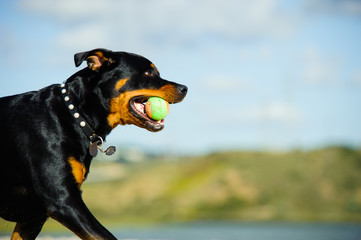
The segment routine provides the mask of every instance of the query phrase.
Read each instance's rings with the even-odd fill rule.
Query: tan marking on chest
[[[19,233],[15,230],[14,231],[11,237],[11,240],[22,240],[23,239]]]
[[[68,158],[68,161],[72,169],[72,173],[76,182],[78,184],[79,189],[85,178],[86,170],[85,166],[80,162],[76,160],[73,156],[72,156]]]

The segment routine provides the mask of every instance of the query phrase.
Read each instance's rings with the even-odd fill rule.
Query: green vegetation
[[[88,181],[84,183],[82,187],[84,200],[97,218],[108,226],[113,224],[171,222],[206,220],[278,221],[361,221],[361,151],[342,147],[333,147],[309,152],[296,151],[285,153],[263,152],[233,152],[215,153],[204,156],[171,158],[171,162],[165,158],[137,163],[109,163],[97,161],[92,166]],[[0,231],[3,223],[0,219]],[[50,228],[55,224],[46,224]]]

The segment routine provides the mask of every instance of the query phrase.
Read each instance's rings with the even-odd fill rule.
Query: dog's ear
[[[74,59],[76,67],[80,66],[83,61],[86,60],[87,62],[88,67],[92,70],[96,71],[105,63],[109,64],[113,62],[112,58],[109,57],[111,51],[104,49],[95,49],[95,50],[84,52],[78,53],[74,55]]]

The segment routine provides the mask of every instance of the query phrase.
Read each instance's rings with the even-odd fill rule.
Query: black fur
[[[91,213],[82,200],[80,187],[81,181],[77,180],[73,172],[74,168],[70,163],[71,158],[85,168],[85,178],[89,170],[92,158],[89,152],[89,140],[66,107],[62,98],[60,85],[51,85],[40,90],[7,97],[0,98],[0,216],[6,220],[17,222],[12,238],[34,239],[38,234],[47,218],[51,217],[61,223],[83,239],[116,239],[113,235],[100,224]],[[86,59],[89,66],[71,76],[66,82],[70,97],[82,116],[91,126],[98,136],[105,138],[117,124],[134,124],[152,131],[157,131],[163,129],[163,123],[155,122],[143,115],[135,113],[131,105],[132,101],[139,99],[145,101],[147,97],[154,95],[162,97],[171,103],[181,102],[188,90],[185,86],[164,80],[159,76],[159,72],[150,61],[140,56],[123,52],[114,52],[103,49],[96,49],[92,51],[76,54],[74,58],[77,67]],[[110,116],[114,110],[119,108],[121,119],[116,118],[117,112]],[[119,99],[121,106],[115,105],[115,99]]]

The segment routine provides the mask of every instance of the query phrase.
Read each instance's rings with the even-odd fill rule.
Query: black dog
[[[164,120],[156,121],[145,115],[144,104],[150,96],[160,97],[171,103],[181,102],[187,93],[187,87],[161,78],[157,69],[150,61],[138,55],[122,52],[114,52],[103,49],[96,49],[91,51],[79,53],[74,56],[76,67],[86,60],[88,67],[74,74],[63,85],[52,85],[38,91],[0,98],[0,146],[2,150],[0,157],[0,217],[17,223],[11,239],[35,239],[48,217],[54,218],[83,239],[116,239],[113,235],[100,224],[87,208],[82,199],[80,187],[87,175],[91,161],[101,147],[103,140],[117,125],[133,124],[151,131],[158,131],[164,128]],[[111,148],[104,152],[110,154],[115,150]]]

